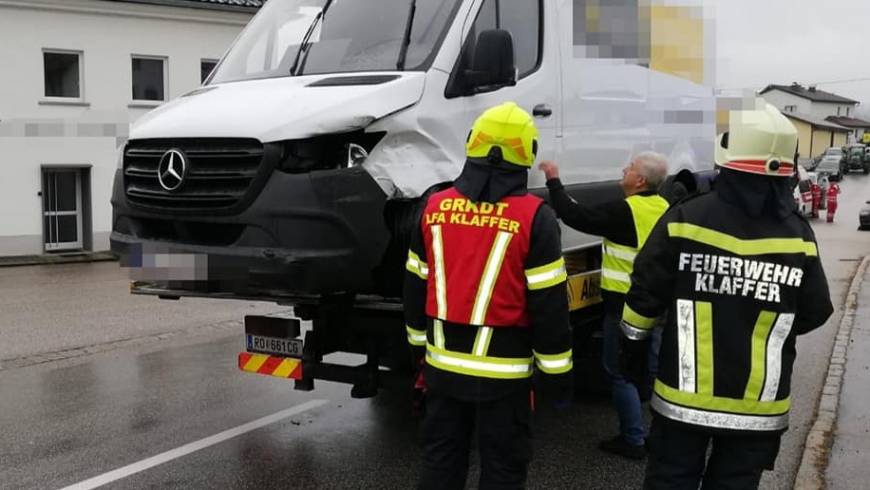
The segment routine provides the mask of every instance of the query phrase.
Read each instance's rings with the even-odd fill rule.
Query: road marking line
[[[186,455],[271,424],[291,416],[300,414],[326,404],[329,400],[315,399],[239,426],[151,457],[69,486],[60,490],[90,490],[124,478]]]

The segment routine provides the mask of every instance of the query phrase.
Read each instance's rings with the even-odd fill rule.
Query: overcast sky
[[[866,114],[870,109],[870,0],[712,0],[706,5],[715,4],[712,11],[716,20],[717,38],[717,86],[725,89],[748,88],[759,89],[771,83],[788,84],[795,81],[804,84],[817,83],[819,89],[845,96],[862,102],[861,112]],[[837,80],[849,80],[859,78],[868,79],[860,82],[838,83],[818,83]]]

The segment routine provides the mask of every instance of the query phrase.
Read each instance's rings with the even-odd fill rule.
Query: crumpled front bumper
[[[204,211],[191,214],[137,207],[126,200],[121,170],[116,173],[113,197],[113,229],[110,239],[112,250],[121,256],[122,265],[130,267],[132,278],[175,290],[253,295],[274,293],[312,295],[346,292],[369,292],[374,286],[374,273],[381,260],[390,238],[383,216],[386,198],[381,189],[366,171],[360,167],[298,174],[274,171],[250,205],[235,215],[219,215]]]

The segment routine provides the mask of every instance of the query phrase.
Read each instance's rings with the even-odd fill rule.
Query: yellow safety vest
[[[624,294],[628,292],[631,286],[630,277],[633,270],[634,259],[641,248],[646,241],[654,226],[670,205],[665,199],[657,195],[634,195],[626,198],[632,214],[637,238],[637,247],[632,247],[615,243],[604,237],[602,248],[601,289],[608,291]]]

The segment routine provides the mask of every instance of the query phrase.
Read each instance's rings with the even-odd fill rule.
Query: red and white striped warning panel
[[[298,380],[302,378],[302,360],[300,359],[272,356],[263,354],[257,354],[246,352],[239,353],[238,361],[240,370],[254,373]]]

